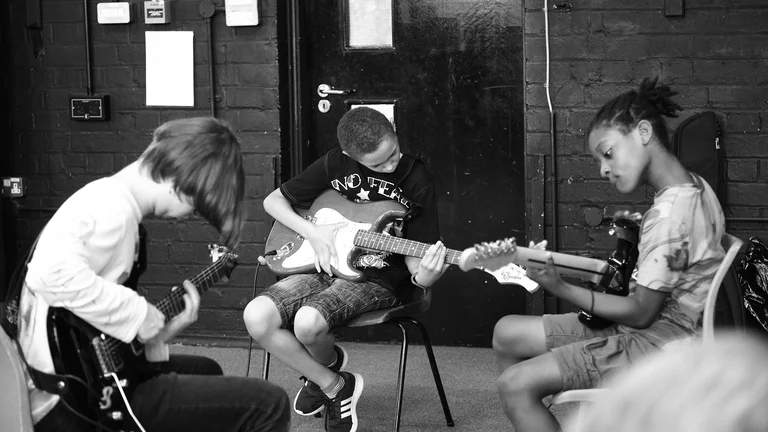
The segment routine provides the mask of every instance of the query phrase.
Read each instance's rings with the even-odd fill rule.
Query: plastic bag
[[[761,328],[768,333],[768,247],[760,241],[759,237],[753,236],[749,239],[745,257],[741,262],[741,267],[738,273],[740,286],[743,293],[743,305],[747,312],[748,327]]]

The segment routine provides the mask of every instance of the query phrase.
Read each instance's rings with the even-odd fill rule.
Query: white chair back
[[[715,304],[723,281],[725,276],[730,269],[743,243],[743,241],[727,233],[723,233],[721,240],[721,244],[726,253],[711,283],[703,311],[702,338],[703,343],[711,342],[714,337],[714,326]],[[595,388],[591,389],[585,389],[564,391],[554,395],[552,399],[552,404],[560,404],[568,402],[583,402],[587,401],[592,402],[604,395],[607,389],[601,388]],[[674,341],[669,344],[673,345],[678,341]],[[684,343],[689,341],[679,341]]]
[[[725,276],[730,269],[743,243],[743,241],[725,232],[721,238],[721,243],[726,254],[717,271],[711,283],[703,312],[702,337],[704,343],[714,340],[714,320],[716,300]]]
[[[7,334],[4,330],[0,329],[0,390],[0,429],[4,430],[24,432],[33,432],[28,389],[26,384],[24,371],[21,357],[16,344]]]

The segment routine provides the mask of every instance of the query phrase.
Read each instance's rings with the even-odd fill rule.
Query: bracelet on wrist
[[[411,283],[414,285],[423,289],[426,289],[430,287],[421,284],[416,281],[416,277],[418,274],[418,270],[411,275]]]

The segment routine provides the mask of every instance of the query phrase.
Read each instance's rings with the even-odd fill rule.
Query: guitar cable
[[[132,410],[129,402],[119,382],[117,375],[113,371],[108,375],[110,375],[115,382],[117,388],[130,415],[133,420],[140,430],[142,432],[146,432],[146,431],[136,417]]]
[[[60,396],[60,402],[72,413],[81,419],[92,425],[96,426],[97,430],[102,430],[108,432],[118,432],[99,423],[85,416],[79,412],[66,401],[65,398]],[[122,388],[119,384],[119,381],[115,373],[110,373],[110,375],[115,382],[125,405],[132,419],[139,428],[141,432],[146,432],[145,430],[132,411],[130,404]],[[98,397],[95,391],[91,388],[82,380],[78,377],[73,375],[63,375],[81,384],[89,391]]]
[[[277,255],[277,250],[272,250],[257,258],[257,265],[254,276],[253,281],[252,299],[256,297],[256,293],[257,281],[259,273],[261,266],[266,264],[265,256]],[[246,369],[246,377],[248,377],[250,372],[250,368],[252,353],[253,338],[249,335],[248,355]]]
[[[68,410],[77,417],[92,425],[96,426],[97,430],[103,430],[107,432],[118,432],[110,428],[104,426],[82,414],[69,404],[63,396],[59,395],[59,400],[63,405]],[[80,384],[97,399],[99,396],[85,381],[75,375],[67,374],[61,374],[60,376],[64,377]],[[29,364],[27,361],[26,356],[17,339],[13,339],[13,342],[25,368],[29,371],[34,369]],[[37,387],[34,379],[32,379],[33,384]],[[27,372],[30,378],[32,377],[31,373]]]
[[[102,430],[108,432],[117,432],[117,431],[102,425],[78,412],[75,408],[68,404],[64,398],[60,396],[60,401],[68,410],[79,418],[90,424],[95,426],[97,429],[95,430]]]

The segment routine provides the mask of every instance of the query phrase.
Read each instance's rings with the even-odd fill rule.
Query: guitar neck
[[[598,284],[609,267],[608,262],[590,258],[518,246],[513,238],[490,242],[486,242],[467,249],[462,252],[458,265],[464,272],[474,268],[481,268],[487,271],[496,271],[511,263],[531,269],[544,269],[546,265],[548,252],[552,255],[554,265],[559,273],[576,277]]]
[[[576,277],[598,284],[608,268],[608,264],[604,261],[591,258],[568,254],[521,247],[518,246],[512,262],[519,265],[536,269],[543,269],[546,264],[546,254],[551,253],[553,258],[553,262],[559,273]]]
[[[354,245],[365,249],[388,252],[418,258],[422,258],[431,244],[424,243],[406,239],[371,231],[358,230],[354,238]],[[451,249],[447,249],[446,253],[445,262],[453,265],[457,265],[461,256],[461,251]]]
[[[227,259],[221,258],[189,281],[196,286],[200,294],[204,293],[213,285],[219,281],[224,273],[223,270],[225,268]],[[164,314],[167,321],[178,315],[185,309],[185,305],[183,297],[186,291],[181,284],[156,304],[155,307]]]

